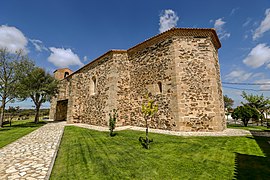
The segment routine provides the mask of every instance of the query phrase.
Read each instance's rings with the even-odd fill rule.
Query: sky
[[[221,79],[223,83],[223,94],[227,95],[235,100],[235,106],[240,105],[242,100],[241,93],[244,88],[248,93],[261,94],[270,97],[270,74],[270,0],[264,0],[196,0],[191,1],[179,0],[138,0],[134,1],[122,0],[107,1],[103,0],[45,0],[1,0],[0,13],[0,48],[7,48],[11,53],[21,48],[39,66],[44,68],[51,73],[57,68],[68,67],[73,70],[78,69],[111,49],[127,49],[149,38],[173,27],[208,28],[215,28],[221,42],[222,46],[219,50],[219,58],[221,73]],[[23,108],[32,108],[33,104],[29,100],[21,103],[16,102],[12,105],[19,105]],[[224,83],[266,83],[263,85],[250,85],[228,84]],[[49,102],[42,107],[49,107]]]

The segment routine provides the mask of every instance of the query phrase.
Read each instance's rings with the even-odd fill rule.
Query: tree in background
[[[241,119],[245,127],[247,127],[248,123],[249,120],[251,119],[258,120],[260,118],[261,114],[254,108],[247,105],[242,105],[244,106],[239,106],[236,108],[234,110],[232,114],[232,118],[238,120],[236,119]]]
[[[230,98],[226,95],[223,96],[224,102],[225,113],[227,117],[227,121],[228,119],[229,112],[232,110],[233,103],[234,105],[234,100],[231,98]]]
[[[145,144],[146,149],[149,149],[149,145],[148,128],[148,120],[150,120],[151,121],[153,117],[157,112],[158,111],[158,107],[159,106],[155,105],[155,100],[151,99],[148,96],[147,98],[147,102],[146,104],[142,104],[142,113],[143,113],[146,124],[146,138],[144,141],[143,139],[141,136],[139,140],[142,142],[143,140]]]
[[[231,110],[234,103],[234,100],[226,95],[223,96],[224,100],[224,106],[226,111],[227,111]]]
[[[10,123],[10,127],[12,123],[12,119],[17,116],[20,110],[20,107],[18,106],[14,107],[10,106],[9,107],[6,111],[8,114],[8,118]]]
[[[22,80],[20,84],[20,99],[23,100],[29,98],[34,102],[36,114],[35,112],[35,123],[39,123],[39,114],[40,108],[42,104],[43,103],[50,100],[50,98],[56,94],[57,92],[57,87],[58,81],[48,73],[46,73],[44,69],[37,67],[35,67],[29,74],[29,75]]]
[[[242,104],[249,106],[257,110],[261,115],[260,117],[261,121],[261,125],[263,125],[264,119],[266,118],[265,115],[269,109],[270,107],[270,99],[265,97],[264,96],[263,94],[259,95],[248,94],[244,91],[242,92],[242,96],[247,102],[248,103],[243,103],[242,101]]]
[[[34,63],[28,59],[28,57],[24,55],[22,51],[17,52],[15,53],[11,53],[6,49],[0,49],[0,88],[1,106],[0,123],[0,127],[2,127],[4,118],[4,112],[7,103],[9,102],[13,102],[17,96],[20,90],[18,85],[23,77],[27,74],[27,71],[33,67],[34,67]]]

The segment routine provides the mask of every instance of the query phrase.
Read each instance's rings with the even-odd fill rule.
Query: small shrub
[[[115,135],[113,133],[113,131],[115,128],[116,121],[118,116],[117,111],[118,110],[114,109],[110,112],[112,113],[109,113],[109,124],[110,136],[111,136]]]

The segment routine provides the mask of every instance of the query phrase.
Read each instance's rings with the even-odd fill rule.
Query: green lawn
[[[42,121],[38,124],[33,123],[33,120],[21,120],[17,121],[13,121],[12,124],[11,128],[9,125],[9,124],[4,125],[4,128],[0,128],[0,148],[14,141],[31,132],[35,130],[39,127],[45,124],[46,123]]]
[[[154,142],[150,144],[150,150],[143,149],[138,140],[139,136],[144,136],[143,132],[129,130],[117,132],[116,136],[110,138],[107,132],[102,132],[71,126],[67,126],[65,130],[56,161],[51,176],[51,180],[76,179],[223,179],[269,179],[270,175],[270,163],[269,159],[270,155],[270,146],[267,141],[270,141],[270,138],[260,137],[180,137],[150,133],[150,137],[154,139]]]
[[[249,125],[246,127],[245,127],[241,125],[235,124],[231,124],[226,126],[228,127],[226,128],[235,128],[247,130],[254,131],[270,131],[270,129],[264,126],[258,126],[254,125],[256,126],[252,125],[253,126]]]

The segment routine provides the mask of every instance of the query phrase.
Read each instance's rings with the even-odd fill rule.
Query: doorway
[[[60,100],[62,101],[57,101],[56,112],[56,116],[55,120],[60,121],[66,121],[67,119],[67,114],[68,104],[68,100]]]

